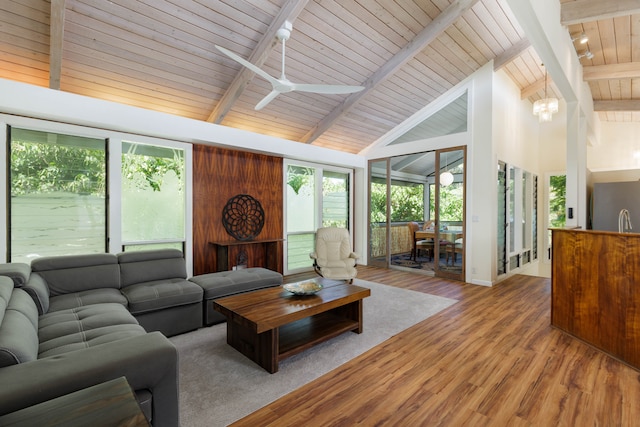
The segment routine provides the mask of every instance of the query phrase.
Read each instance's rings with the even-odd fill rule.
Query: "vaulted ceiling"
[[[491,60],[495,69],[503,69],[521,90],[522,97],[534,101],[544,96],[544,67],[504,0],[165,0],[1,0],[0,5],[0,78],[18,81],[252,131],[352,153],[359,152]],[[640,121],[640,1],[561,0],[562,22],[571,36],[585,32],[590,40],[584,45],[575,40],[577,56],[589,50],[594,56],[580,58],[601,121]],[[290,39],[286,43],[286,76],[293,82],[365,86],[364,91],[342,95],[324,95],[301,92],[283,93],[258,112],[253,107],[271,91],[270,84],[215,48],[219,44],[278,78],[281,72],[281,47],[275,36],[286,20],[294,24]],[[549,95],[560,96],[550,81]]]

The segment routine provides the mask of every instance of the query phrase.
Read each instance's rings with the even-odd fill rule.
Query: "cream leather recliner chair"
[[[309,255],[314,261],[314,270],[321,276],[328,279],[343,280],[351,282],[357,276],[356,261],[360,256],[352,251],[349,231],[345,228],[327,227],[318,229],[316,235],[316,250]]]

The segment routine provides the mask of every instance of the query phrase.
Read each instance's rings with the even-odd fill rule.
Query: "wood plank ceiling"
[[[544,68],[504,0],[357,0],[348,2],[317,0],[68,0],[3,0],[0,4],[0,77],[215,123],[353,153],[357,153],[492,59],[496,69],[502,68],[521,89],[523,97],[534,101],[544,95]],[[563,22],[571,34],[587,32],[592,59],[581,59],[602,120],[640,121],[640,94],[640,12],[637,0],[606,2],[594,0],[561,0]],[[279,78],[281,70],[281,47],[274,35],[286,19],[294,24],[291,37],[286,44],[286,75],[292,82],[361,85],[367,89],[351,95],[322,95],[299,92],[284,93],[259,112],[253,108],[272,89],[269,83],[215,49],[214,45],[225,47]],[[597,5],[615,3],[617,10],[605,10]],[[548,95],[559,96],[552,83]]]

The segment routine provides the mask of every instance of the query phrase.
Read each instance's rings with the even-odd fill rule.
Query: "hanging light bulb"
[[[544,99],[541,99],[534,102],[533,107],[533,114],[538,116],[540,123],[545,122],[549,122],[553,119],[553,114],[558,112],[558,98],[549,98],[547,95],[547,78],[548,76],[545,68],[545,95]]]
[[[440,174],[440,185],[444,187],[452,184],[454,180],[454,177],[452,173],[448,171],[447,153],[445,151],[445,162],[446,166],[445,169],[446,171]]]
[[[448,171],[444,172],[440,175],[440,182],[441,186],[447,186],[452,184],[454,180],[454,177],[452,173]]]

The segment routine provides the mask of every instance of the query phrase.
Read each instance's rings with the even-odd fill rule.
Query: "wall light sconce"
[[[590,60],[594,58],[594,54],[589,50],[587,50],[583,53],[578,55],[578,59],[585,57]]]
[[[589,39],[585,32],[582,32],[582,33],[576,36],[577,37],[572,37],[572,42],[574,42],[577,40],[578,40],[580,44],[585,44],[587,43]]]

